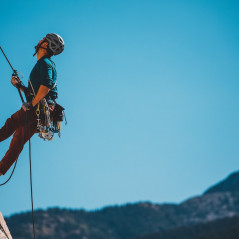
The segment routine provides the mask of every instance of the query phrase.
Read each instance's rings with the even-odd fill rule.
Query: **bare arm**
[[[49,93],[50,89],[47,87],[43,85],[41,85],[35,97],[32,102],[32,106],[34,107],[36,105]]]

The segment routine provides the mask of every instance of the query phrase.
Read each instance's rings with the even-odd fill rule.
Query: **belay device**
[[[65,123],[67,124],[66,118],[64,112],[65,109],[61,106],[55,102],[54,111],[53,109],[52,116],[50,111],[49,106],[45,98],[41,99],[41,104],[42,106],[40,110],[40,103],[38,103],[36,111],[37,121],[37,129],[39,133],[39,137],[45,140],[52,140],[54,136],[54,133],[58,133],[59,138],[61,135],[60,130],[61,132],[61,123],[64,119],[65,117]],[[25,95],[27,102],[30,102],[36,95],[32,86],[30,79],[29,78],[29,82],[31,86],[33,91],[33,96],[30,92],[29,89],[25,86],[24,85],[20,79],[17,72],[12,66],[4,52],[1,46],[0,45],[0,49],[5,57],[10,66],[13,71],[12,77],[13,76],[15,76],[18,82],[16,86],[18,90],[22,103],[24,103],[24,100],[20,89],[22,89]]]

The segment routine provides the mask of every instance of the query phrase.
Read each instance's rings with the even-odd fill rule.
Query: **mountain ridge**
[[[207,223],[224,218],[229,218],[239,215],[239,190],[225,191],[219,190],[190,198],[178,204],[169,203],[161,204],[157,204],[149,202],[132,203],[119,206],[109,206],[102,209],[93,211],[67,209],[53,208],[45,210],[37,210],[35,213],[36,229],[40,239],[103,239],[130,239],[142,235],[146,235],[152,233],[160,232],[186,226],[193,226],[202,223]],[[31,212],[13,215],[6,220],[12,234],[13,238],[18,239],[30,238],[32,233],[31,226]],[[223,181],[227,180],[227,183],[235,178],[230,176]]]
[[[213,193],[218,192],[226,192],[231,191],[229,192],[239,191],[239,171],[236,171],[232,173],[225,179],[224,179],[218,183],[208,188],[204,193],[205,194]]]

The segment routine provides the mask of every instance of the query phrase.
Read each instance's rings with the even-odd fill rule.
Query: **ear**
[[[48,44],[48,41],[47,43],[46,41],[42,43],[42,47],[43,47],[47,48]]]

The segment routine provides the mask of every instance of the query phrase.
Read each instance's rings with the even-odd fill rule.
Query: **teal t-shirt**
[[[55,64],[50,58],[45,56],[39,59],[33,68],[30,74],[30,79],[31,83],[29,81],[28,86],[28,88],[32,94],[33,92],[31,85],[32,85],[36,95],[38,91],[40,86],[40,85],[44,85],[50,89],[49,93],[48,93],[45,98],[49,104],[54,104],[54,100],[58,97],[57,84],[56,86],[57,80],[57,74]]]

